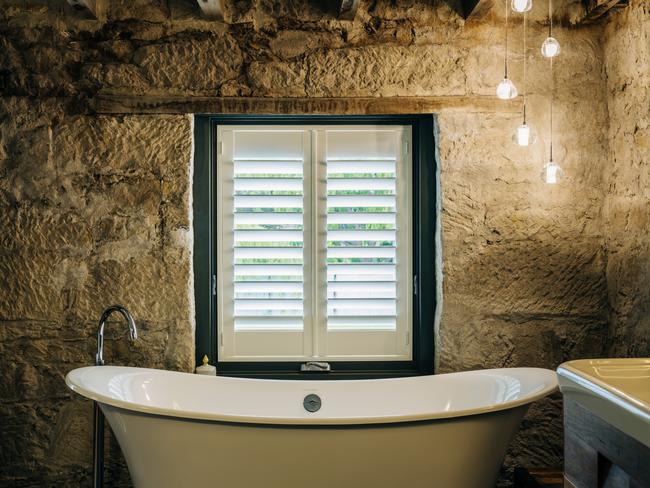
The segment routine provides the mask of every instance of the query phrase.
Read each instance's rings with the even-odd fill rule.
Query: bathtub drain
[[[303,401],[303,405],[306,410],[310,412],[315,412],[320,409],[322,404],[321,400],[319,396],[314,394],[310,394],[305,397]]]

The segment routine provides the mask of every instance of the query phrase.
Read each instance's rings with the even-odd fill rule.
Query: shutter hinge
[[[218,147],[218,154],[221,155],[223,154],[223,143],[224,142],[220,141]]]
[[[410,343],[410,332],[406,332],[406,340],[405,344],[408,346]]]
[[[212,275],[212,295],[215,296],[216,296],[217,293],[215,292],[217,291],[216,286],[217,284],[216,275]]]
[[[414,295],[418,295],[418,285],[419,287],[418,279],[418,275],[414,275],[413,280],[413,291]]]
[[[409,154],[409,143],[408,141],[404,141],[404,152],[405,154]]]
[[[224,344],[223,337],[223,332],[221,332],[220,335],[220,346],[222,349]]]

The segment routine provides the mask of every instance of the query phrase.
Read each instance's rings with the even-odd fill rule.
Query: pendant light
[[[496,92],[497,97],[504,100],[514,99],[517,95],[517,90],[513,82],[508,77],[508,0],[505,0],[505,47],[504,70],[504,78],[497,87]]]
[[[548,37],[544,41],[541,48],[541,52],[543,56],[548,58],[552,58],[560,54],[561,49],[559,43],[553,36],[553,15],[552,0],[548,0],[549,10],[549,30]]]
[[[530,11],[532,8],[532,0],[512,0],[512,10],[515,12],[520,13],[524,13]]]
[[[523,123],[515,129],[513,136],[513,142],[519,146],[525,147],[535,143],[536,139],[535,131],[527,123],[526,113],[527,103],[527,14],[524,12],[523,27],[523,34],[524,38],[523,43],[523,51],[524,55],[523,68]]]
[[[550,133],[549,138],[550,142],[549,146],[549,162],[543,166],[542,177],[543,181],[548,184],[555,184],[559,182],[564,175],[562,168],[558,164],[554,162],[553,155],[553,114],[554,92],[553,60],[553,59],[551,57],[550,62],[551,80],[550,113]]]

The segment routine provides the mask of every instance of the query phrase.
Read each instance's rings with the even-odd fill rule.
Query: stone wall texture
[[[0,266],[0,420],[0,486],[89,486],[88,465],[91,448],[89,403],[69,395],[62,380],[69,369],[92,363],[98,315],[107,304],[124,303],[137,319],[141,339],[129,345],[124,323],[108,323],[106,351],[110,362],[185,370],[193,368],[193,322],[189,292],[190,280],[189,162],[191,155],[191,121],[187,116],[147,117],[78,117],[66,115],[56,101],[28,102],[25,98],[3,97],[0,102],[1,137],[0,218],[1,237]]]
[[[511,109],[458,108],[453,102],[468,97],[491,97],[502,76],[503,24],[495,12],[482,22],[465,22],[444,2],[420,0],[362,2],[355,21],[337,21],[334,2],[249,0],[226,2],[225,23],[203,20],[194,0],[112,0],[105,21],[87,20],[58,0],[2,0],[0,16],[0,368],[0,487],[90,486],[91,442],[91,405],[68,392],[63,382],[66,371],[92,362],[97,319],[102,308],[116,301],[130,308],[142,332],[140,341],[129,344],[122,324],[111,324],[107,358],[118,363],[191,371],[194,352],[191,258],[191,118],[187,115],[96,115],[82,109],[99,93],[138,95],[214,95],[226,97],[366,97],[402,96],[449,97],[450,106],[439,110],[443,237],[444,307],[437,335],[437,364],[440,372],[490,367],[531,366],[554,368],[567,359],[601,356],[608,350],[609,296],[615,305],[612,316],[620,354],[630,337],[645,337],[647,352],[648,294],[642,287],[643,270],[648,274],[648,161],[648,73],[639,76],[637,62],[647,62],[648,18],[625,12],[608,26],[604,45],[602,25],[556,29],[564,50],[555,67],[556,158],[568,174],[564,185],[547,186],[539,178],[549,140],[548,101],[552,86],[548,64],[538,53],[546,31],[541,13],[530,22],[528,60],[529,121],[537,127],[539,142],[526,151],[513,146],[509,138],[522,117]],[[561,398],[557,395],[533,406],[509,454],[507,465],[560,466],[562,462]],[[109,444],[108,486],[130,486],[116,445]],[[511,77],[522,85],[521,20],[516,20],[511,40]],[[638,29],[644,29],[646,45],[635,60],[630,48],[642,42]],[[611,190],[607,212],[602,212],[606,194]],[[645,302],[630,295],[645,292]]]
[[[613,356],[650,356],[650,253],[650,3],[636,0],[626,10],[611,17],[605,32],[605,66],[607,78],[607,105],[608,109],[610,154],[605,170],[607,196],[605,210],[607,230],[607,277],[611,314],[610,318],[611,336],[609,351]]]

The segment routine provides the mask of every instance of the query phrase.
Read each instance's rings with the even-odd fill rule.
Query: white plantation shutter
[[[221,209],[218,230],[219,287],[218,302],[220,345],[223,358],[256,359],[260,357],[301,358],[305,355],[305,271],[304,185],[305,177],[305,155],[309,156],[309,134],[303,130],[266,128],[221,128],[218,134],[218,174]]]
[[[218,326],[220,359],[225,361],[306,360],[410,359],[411,302],[410,213],[410,128],[395,126],[222,126],[218,128],[217,189],[220,206],[218,214]]]
[[[401,356],[408,355],[409,348],[410,272],[410,235],[409,228],[410,212],[408,184],[410,167],[404,156],[408,143],[408,134],[404,128],[378,128],[332,129],[326,131],[327,199],[327,301],[328,357],[333,358],[363,358]]]

